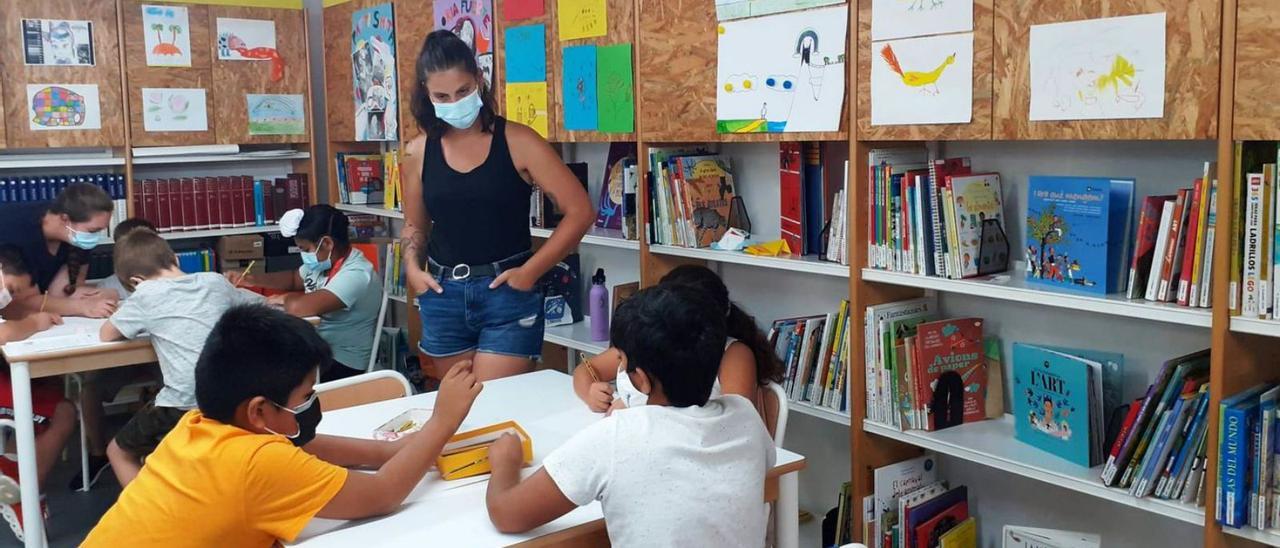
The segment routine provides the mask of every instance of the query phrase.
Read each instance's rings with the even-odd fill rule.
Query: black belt
[[[428,258],[429,273],[438,280],[463,280],[473,277],[495,277],[502,272],[521,266],[531,257],[532,252],[527,251],[495,262],[474,265],[462,264],[450,266],[442,265]]]

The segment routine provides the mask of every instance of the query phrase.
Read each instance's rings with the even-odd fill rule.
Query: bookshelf
[[[604,229],[597,227],[593,227],[583,238],[580,243],[587,245],[599,246],[638,251],[640,244],[638,240],[628,240],[623,237],[620,230]],[[554,229],[531,227],[530,232],[533,237],[542,239],[549,238]]]
[[[336,203],[333,204],[335,208],[349,213],[371,215],[392,219],[402,220],[405,216],[401,210],[388,209],[380,207],[361,205]]]

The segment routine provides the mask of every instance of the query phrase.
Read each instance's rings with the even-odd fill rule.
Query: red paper
[[[505,18],[509,21],[514,21],[538,17],[544,15],[544,0],[507,0],[504,4],[503,12]]]

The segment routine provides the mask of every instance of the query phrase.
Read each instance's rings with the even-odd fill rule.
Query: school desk
[[[526,533],[509,535],[497,532],[489,520],[485,504],[488,475],[445,482],[433,471],[417,486],[397,513],[379,518],[357,521],[313,519],[293,545],[305,548],[362,546],[415,547],[426,545],[487,547],[517,545],[528,547],[555,546],[607,546],[607,537],[599,502],[578,508],[546,525]],[[524,478],[538,469],[544,457],[590,423],[600,420],[601,415],[591,413],[574,395],[571,377],[558,371],[545,370],[487,382],[461,429],[477,428],[505,420],[516,420],[533,438],[534,464],[521,470]],[[408,409],[433,407],[435,392],[327,412],[317,430],[326,434],[370,438],[374,429]],[[803,456],[777,448],[776,466],[769,472],[765,500],[778,500],[775,515],[778,547],[793,548],[798,545],[797,475],[806,464]]]

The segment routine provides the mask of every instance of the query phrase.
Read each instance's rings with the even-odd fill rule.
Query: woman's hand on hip
[[[524,267],[518,267],[501,272],[490,285],[490,289],[495,289],[505,284],[520,291],[531,291],[537,285],[538,277],[530,276]]]
[[[406,271],[407,284],[415,295],[423,294],[430,290],[438,294],[443,293],[443,289],[436,279],[428,272],[422,269],[413,268]]]

